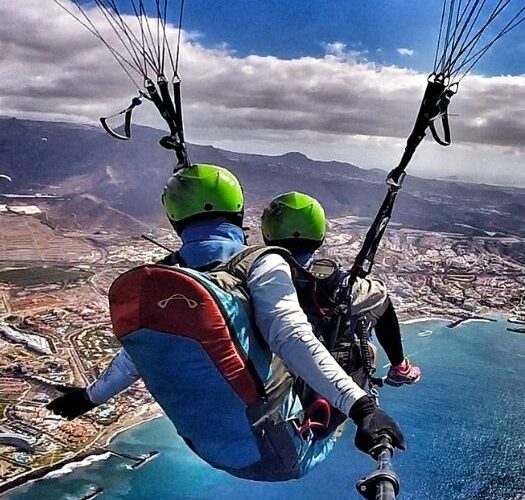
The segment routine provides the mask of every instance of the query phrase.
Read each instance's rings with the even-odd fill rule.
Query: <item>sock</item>
[[[406,359],[404,359],[403,362],[393,367],[397,372],[402,372],[400,373],[408,372],[410,366]]]

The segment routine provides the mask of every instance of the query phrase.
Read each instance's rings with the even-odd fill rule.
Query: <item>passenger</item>
[[[322,329],[334,327],[333,322],[327,321],[334,312],[341,289],[350,274],[342,270],[338,263],[326,259],[314,260],[315,251],[323,244],[326,232],[326,222],[324,210],[319,202],[310,196],[299,192],[289,192],[275,197],[264,210],[262,218],[262,233],[266,244],[279,246],[289,250],[301,266],[322,278],[313,283],[300,275],[293,277],[301,304],[318,335],[326,339],[330,337],[330,332]],[[411,363],[404,355],[400,328],[396,312],[388,295],[385,285],[380,280],[369,278],[358,278],[351,293],[350,310],[354,319],[363,314],[374,328],[378,340],[385,352],[391,364],[385,382],[393,387],[417,383],[420,379],[421,373],[419,368]]]

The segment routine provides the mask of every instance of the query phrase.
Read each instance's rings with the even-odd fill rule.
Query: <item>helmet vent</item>
[[[209,203],[206,203],[204,206],[204,210],[206,211],[210,211],[213,210],[213,205]]]
[[[293,233],[293,237],[297,238],[300,237],[300,232],[297,232],[297,231]]]

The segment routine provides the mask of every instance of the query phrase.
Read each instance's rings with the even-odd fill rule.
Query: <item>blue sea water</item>
[[[401,480],[401,493],[398,498],[405,500],[450,499],[501,500],[525,500],[525,336],[506,331],[507,323],[503,317],[497,323],[470,322],[453,329],[445,328],[446,322],[433,320],[403,326],[405,353],[422,368],[423,378],[417,386],[381,390],[381,406],[397,419],[408,441],[408,451],[395,454],[393,462]],[[121,433],[112,443],[112,449],[138,454],[159,449],[160,455],[139,469],[129,471],[127,460],[113,457],[73,471],[58,478],[35,482],[5,495],[10,500],[76,499],[85,494],[92,485],[101,485],[105,491],[96,499],[235,499],[243,498],[271,500],[359,499],[354,482],[373,468],[372,460],[353,449],[353,428],[349,426],[329,458],[301,480],[269,484],[250,482],[234,478],[211,468],[187,450],[168,420],[158,419]],[[432,330],[432,336],[418,336],[422,330]]]

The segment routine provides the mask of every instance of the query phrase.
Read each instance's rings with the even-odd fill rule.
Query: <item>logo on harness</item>
[[[173,295],[165,299],[161,300],[157,302],[157,306],[162,309],[165,309],[171,300],[184,300],[189,308],[192,309],[196,308],[199,304],[194,300],[190,299],[185,296],[181,294],[173,294]]]

